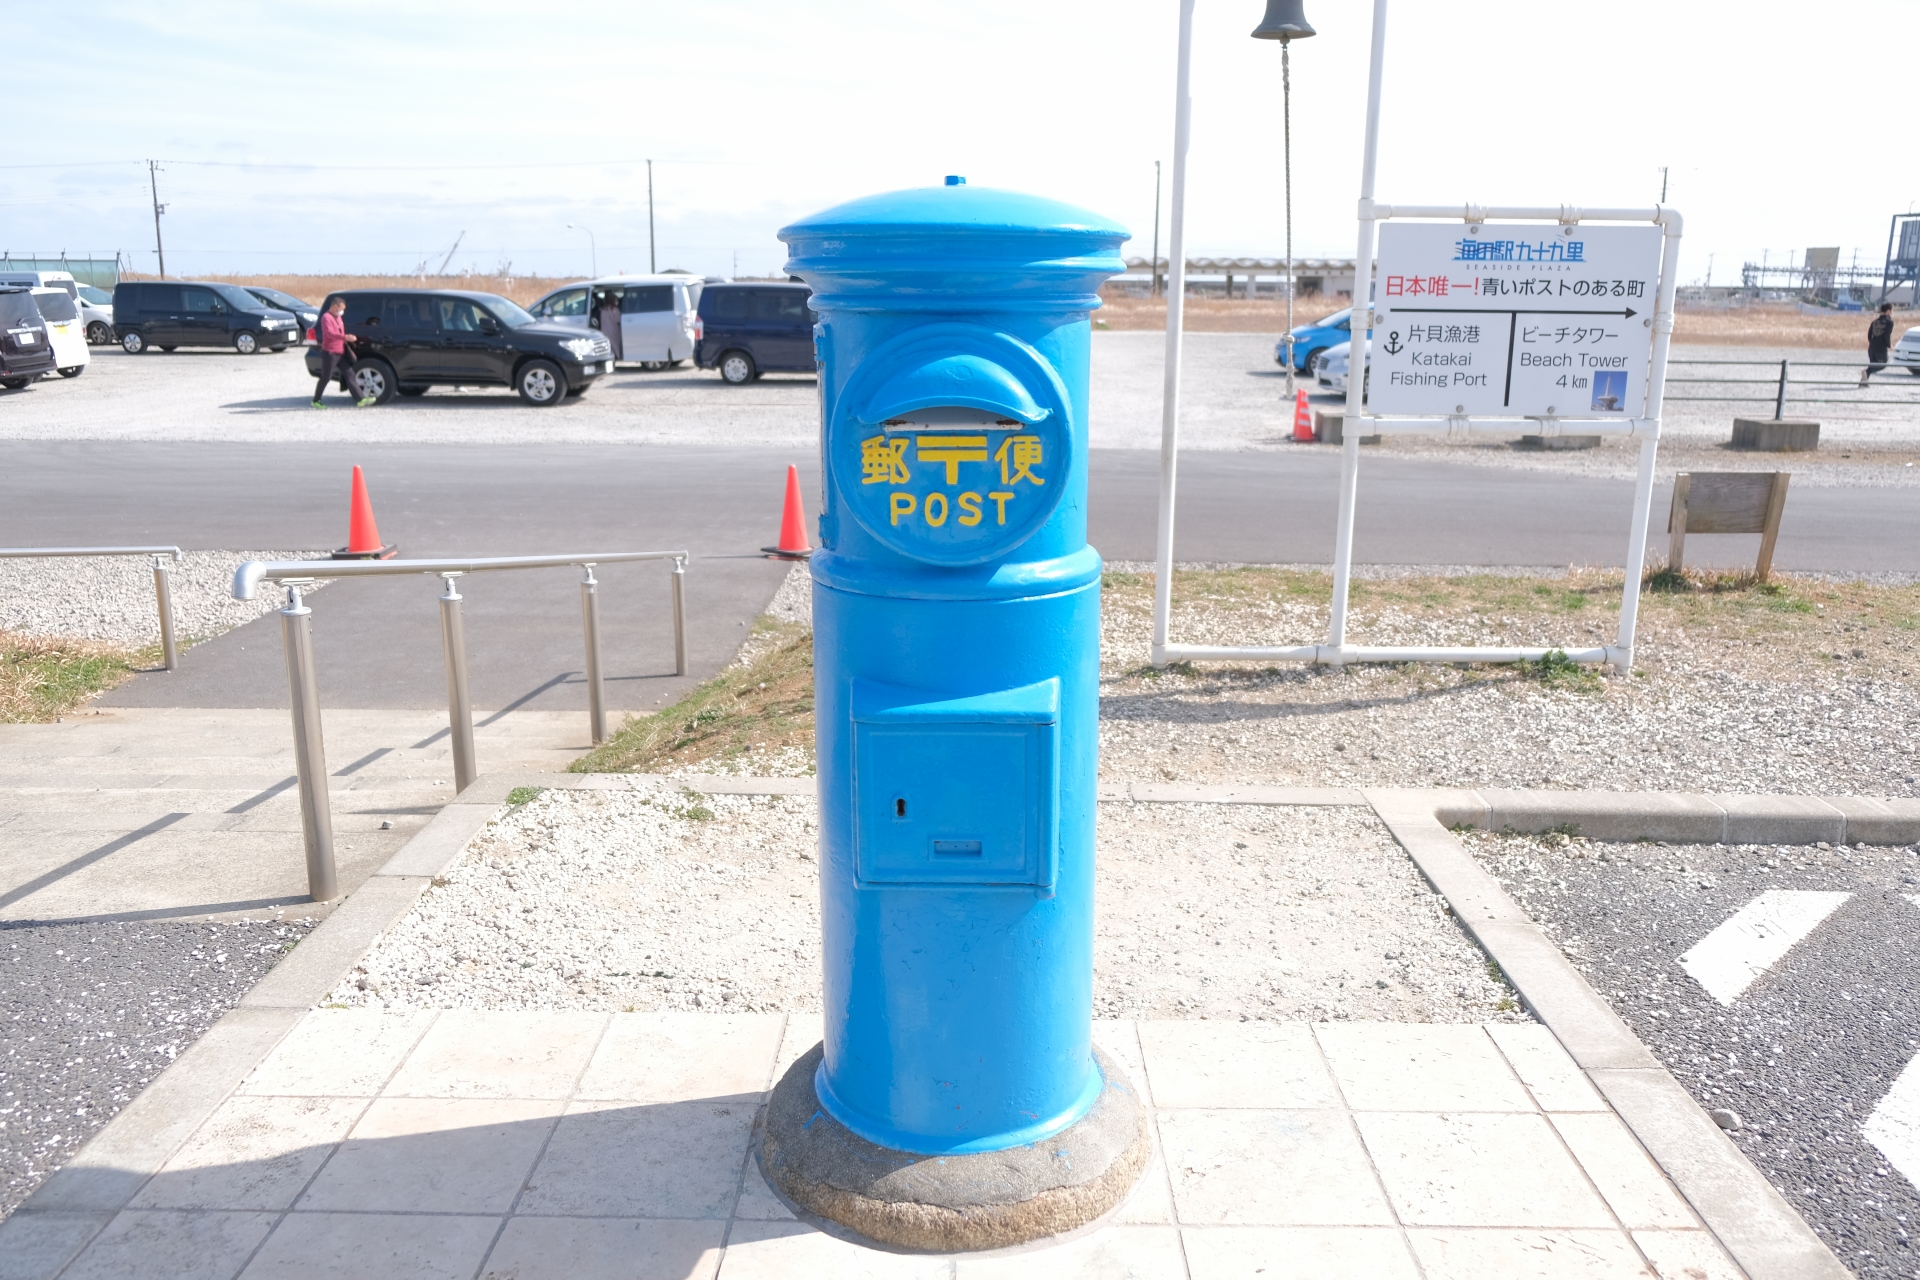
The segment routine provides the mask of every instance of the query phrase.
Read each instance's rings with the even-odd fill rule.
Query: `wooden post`
[[[1790,473],[1777,472],[1773,474],[1762,530],[1762,538],[1756,565],[1756,576],[1761,583],[1769,580],[1773,555],[1784,507]]]
[[[1687,523],[1688,502],[1691,480],[1690,473],[1678,473],[1675,478],[1674,489],[1669,521],[1670,547],[1667,568],[1670,572],[1682,572]]]

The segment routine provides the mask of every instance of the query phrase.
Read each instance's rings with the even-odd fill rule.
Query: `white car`
[[[57,371],[62,377],[73,378],[81,374],[89,362],[90,354],[84,325],[76,300],[63,289],[56,287],[39,287],[31,290],[32,297],[46,324]]]
[[[1920,326],[1905,331],[1891,352],[1891,364],[1904,367],[1914,376],[1920,376]]]
[[[1352,345],[1350,341],[1329,347],[1315,357],[1309,374],[1320,389],[1344,395],[1348,389]],[[1363,384],[1363,400],[1366,389]]]
[[[705,281],[699,276],[664,274],[604,277],[555,289],[527,308],[539,320],[602,330],[614,343],[616,360],[655,369],[676,366],[694,355],[695,327],[699,297]],[[617,314],[618,326],[609,327],[604,321]]]

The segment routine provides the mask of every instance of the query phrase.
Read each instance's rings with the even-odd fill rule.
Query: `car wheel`
[[[754,362],[746,352],[730,351],[723,355],[718,363],[718,368],[724,380],[731,385],[746,385],[758,376]]]
[[[233,335],[233,344],[237,353],[244,355],[256,354],[260,345],[257,335],[247,330],[242,330]]]
[[[355,363],[350,379],[356,399],[372,398],[377,404],[384,404],[392,399],[397,389],[397,380],[392,367],[382,360],[373,359]]]
[[[28,387],[34,379],[30,378],[6,378],[0,380],[0,385],[13,390],[19,390]]]
[[[105,345],[112,341],[112,332],[110,326],[97,320],[87,327],[86,336],[90,345]]]
[[[1314,360],[1327,349],[1322,347],[1309,350],[1303,360],[1300,361],[1296,368],[1296,372],[1312,370]]]
[[[79,366],[62,367],[58,369],[59,375],[64,378],[75,378],[81,375],[85,369],[85,365]]]
[[[537,407],[550,407],[562,402],[566,397],[566,385],[564,376],[558,366],[544,359],[528,361],[516,374],[514,386],[524,403]]]
[[[144,336],[137,332],[129,332],[121,338],[121,345],[128,354],[140,354],[148,348]]]
[[[428,386],[403,386],[397,388],[399,395],[407,397],[417,397],[425,394],[430,390]]]

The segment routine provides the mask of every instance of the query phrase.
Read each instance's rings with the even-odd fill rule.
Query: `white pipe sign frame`
[[[1535,662],[1554,652],[1576,663],[1610,664],[1623,673],[1631,667],[1674,311],[1682,215],[1670,207],[1584,209],[1567,206],[1390,205],[1373,200],[1386,1],[1375,0],[1365,153],[1363,160],[1356,263],[1373,264],[1378,226],[1388,220],[1454,220],[1460,237],[1480,236],[1490,222],[1552,223],[1540,233],[1568,237],[1584,223],[1650,224],[1662,233],[1653,314],[1642,323],[1651,330],[1640,414],[1634,416],[1559,414],[1554,404],[1532,414],[1470,412],[1464,403],[1442,414],[1368,414],[1365,409],[1367,353],[1349,363],[1329,633],[1325,644],[1289,646],[1183,645],[1169,639],[1177,477],[1180,364],[1184,306],[1184,197],[1191,110],[1189,75],[1193,0],[1181,0],[1173,188],[1170,223],[1168,307],[1152,662],[1157,667],[1194,660],[1292,662],[1339,666],[1352,662]],[[1616,644],[1601,646],[1389,646],[1348,644],[1346,634],[1361,435],[1426,434],[1463,438],[1476,434],[1512,435],[1517,431],[1547,437],[1572,434],[1626,437],[1641,442]],[[1456,310],[1484,311],[1507,322],[1504,403],[1510,402],[1513,349],[1519,333],[1518,308],[1487,303],[1476,282]],[[1598,324],[1631,324],[1631,300],[1600,302],[1582,294],[1541,310],[1563,315],[1593,310]],[[1413,307],[1377,309],[1387,282],[1384,266],[1379,283],[1361,300],[1361,274],[1356,272],[1353,333],[1369,334],[1378,316]],[[1603,332],[1594,342],[1615,351],[1624,333]],[[1590,413],[1605,388],[1594,385],[1588,403]]]

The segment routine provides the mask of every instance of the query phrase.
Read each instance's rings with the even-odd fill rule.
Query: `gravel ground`
[[[819,1010],[817,817],[811,798],[551,790],[489,825],[466,854],[329,997],[330,1003],[389,1007],[785,1011]],[[1364,810],[1102,805],[1099,817],[1095,1014],[1104,1017],[1474,1022],[1524,1018],[1508,988],[1374,817]]]
[[[138,647],[159,643],[159,633],[151,559],[125,556],[46,559],[0,559],[0,629],[35,635],[81,638]],[[263,590],[255,601],[242,602],[231,598],[233,575],[243,561],[311,558],[328,554],[322,551],[189,551],[171,568],[171,588],[176,634],[182,641],[206,640],[282,606],[283,600],[275,591]]]
[[[1913,905],[1901,898],[1920,885],[1920,849],[1634,845],[1483,835],[1465,841],[1704,1108],[1733,1110],[1742,1122],[1733,1139],[1862,1280],[1892,1280],[1920,1275],[1920,1257],[1911,1233],[1920,1213],[1920,1193],[1864,1139],[1859,1128],[1920,1045],[1920,936]],[[1853,892],[1854,896],[1727,1008],[1721,1006],[1676,965],[1677,957],[1768,888]]]
[[[1913,745],[1920,730],[1920,663],[1891,679],[1802,653],[1747,650],[1732,664],[1728,640],[1643,623],[1632,677],[1601,673],[1590,690],[1544,684],[1509,668],[1366,665],[1345,670],[1201,666],[1192,674],[1148,668],[1152,602],[1142,593],[1109,593],[1103,613],[1102,776],[1116,780],[1246,781],[1281,785],[1440,786],[1920,796]],[[1388,610],[1355,609],[1348,632],[1356,643],[1460,644],[1605,643],[1615,621],[1591,610],[1542,623],[1473,615],[1439,621]],[[1202,601],[1177,609],[1172,632],[1184,644],[1298,644],[1326,634],[1326,605],[1318,599],[1220,605]],[[1833,636],[1834,652],[1859,653],[1860,635]]]
[[[7,1215],[245,993],[310,926],[312,921],[230,922],[0,923],[0,1121],[0,1219]]]

